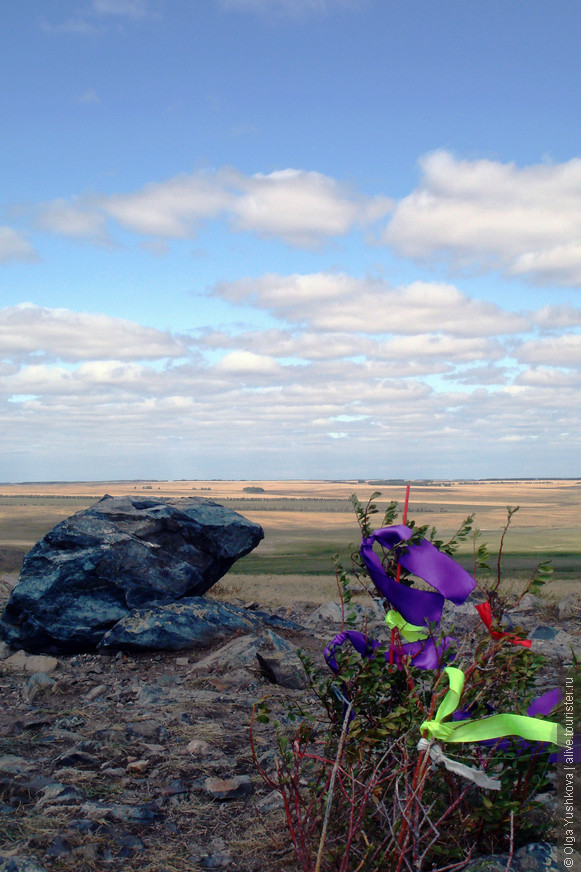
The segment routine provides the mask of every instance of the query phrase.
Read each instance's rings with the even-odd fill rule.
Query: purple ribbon
[[[427,621],[439,622],[445,598],[459,605],[465,601],[475,586],[475,581],[458,563],[424,539],[419,544],[409,543],[405,552],[398,556],[398,561],[404,569],[423,579],[438,591],[438,593],[413,589],[397,582],[386,574],[379,558],[372,549],[375,541],[390,550],[400,543],[409,541],[414,531],[405,525],[397,525],[377,530],[369,537],[362,540],[361,555],[373,582],[379,591],[409,623],[424,627]]]
[[[398,664],[404,656],[411,656],[413,666],[422,669],[437,669],[443,652],[455,641],[451,638],[446,636],[437,647],[432,639],[397,645],[391,645],[390,650],[384,653],[386,662],[390,661],[390,652],[393,656],[393,660]],[[335,655],[336,650],[348,640],[361,657],[372,659],[375,655],[376,649],[380,647],[380,642],[367,636],[359,631],[349,630],[337,634],[325,649],[324,655],[327,663],[335,674],[339,674],[339,667]]]

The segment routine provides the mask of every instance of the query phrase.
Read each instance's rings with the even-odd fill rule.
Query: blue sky
[[[581,8],[578,3],[345,0],[27,0],[3,6],[0,42],[2,136],[0,140],[0,480],[155,478],[542,477],[579,475],[581,359],[581,118],[579,113]]]

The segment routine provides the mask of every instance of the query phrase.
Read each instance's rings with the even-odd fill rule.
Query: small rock
[[[12,650],[4,641],[0,641],[0,662],[5,660],[12,654]]]
[[[220,800],[233,800],[245,798],[252,793],[252,787],[249,775],[241,775],[224,779],[212,777],[206,778],[204,784],[204,789],[209,796],[213,799]]]
[[[52,858],[56,858],[64,856],[71,853],[71,846],[69,842],[58,834],[52,841],[48,847],[46,852],[46,856]]]
[[[510,613],[538,610],[543,604],[540,598],[528,593],[524,595],[519,604],[509,610]]]
[[[0,758],[0,772],[11,775],[17,775],[35,768],[33,764],[23,758],[16,755],[5,755]]]
[[[88,702],[93,700],[104,693],[107,689],[106,685],[100,684],[91,689],[85,694],[84,699]]]
[[[195,756],[205,756],[211,753],[214,749],[209,743],[204,740],[200,739],[194,739],[188,743],[187,747],[187,751],[191,754]]]
[[[131,823],[148,825],[153,823],[159,819],[160,815],[160,808],[154,803],[150,803],[134,806],[123,804],[117,804],[101,801],[90,801],[83,804],[80,810],[85,816],[95,820],[113,820],[124,823]]]
[[[22,649],[4,659],[4,666],[14,670],[25,670],[31,673],[43,672],[48,674],[55,671],[60,662],[54,657],[45,655],[33,655],[29,654]]]
[[[23,690],[23,694],[28,703],[32,703],[35,698],[40,694],[45,692],[52,691],[56,685],[56,681],[45,673],[43,672],[36,672],[28,680]]]
[[[570,594],[558,603],[558,615],[560,620],[573,619],[581,620],[581,596],[578,594]]]
[[[195,662],[191,666],[189,674],[196,673],[200,671],[206,672],[216,669],[220,671],[251,665],[255,662],[256,651],[260,648],[262,642],[259,636],[251,635],[243,635],[228,643],[204,658]]]
[[[530,639],[533,640],[537,639],[542,640],[551,640],[555,639],[559,632],[558,628],[546,625],[538,625],[533,631],[530,635]]]
[[[310,628],[316,627],[319,623],[341,623],[342,619],[342,612],[341,607],[336,601],[331,601],[322,605],[306,619],[304,623],[305,627]]]
[[[280,791],[274,790],[267,795],[261,798],[256,804],[258,812],[262,815],[270,814],[284,807],[284,803]]]
[[[542,655],[551,660],[558,660],[563,662],[571,660],[572,652],[578,657],[581,652],[581,647],[579,639],[561,630],[556,633],[552,639],[536,638],[532,640],[531,651]]]
[[[137,736],[150,739],[158,739],[162,728],[162,724],[155,720],[150,719],[148,720],[126,723],[125,727],[128,733]]]
[[[106,766],[103,770],[103,774],[113,778],[124,777],[126,773],[124,768],[118,767],[110,767]]]
[[[220,869],[225,868],[231,865],[233,861],[232,855],[227,852],[222,851],[219,851],[209,854],[201,858],[200,865],[202,869]]]
[[[302,664],[298,656],[287,652],[274,651],[262,653],[258,651],[256,655],[262,673],[273,683],[292,689],[304,689],[306,686],[306,681]]]
[[[128,763],[125,772],[130,775],[133,774],[142,774],[148,769],[150,765],[150,761],[143,759],[138,760]]]
[[[93,769],[100,768],[101,762],[97,757],[78,748],[74,748],[67,752],[61,755],[55,759],[55,763],[61,767],[68,767],[88,769]]]
[[[0,854],[0,872],[47,872],[46,868],[38,863],[34,858],[18,856],[9,856],[4,854]]]
[[[169,797],[181,795],[189,792],[189,789],[180,779],[176,779],[160,789],[160,795],[164,797]]]
[[[40,811],[49,806],[64,805],[68,805],[80,802],[85,798],[82,792],[73,786],[57,783],[50,784],[42,790],[42,796],[35,805],[35,810]]]

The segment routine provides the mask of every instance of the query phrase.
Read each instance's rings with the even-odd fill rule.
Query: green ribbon
[[[414,625],[406,621],[405,619],[398,611],[391,609],[386,613],[385,620],[388,626],[392,629],[398,629],[401,635],[406,641],[413,642],[428,638],[428,633],[424,627]]]
[[[449,690],[440,705],[433,720],[424,721],[419,728],[421,732],[426,731],[435,739],[447,742],[475,742],[515,735],[532,742],[550,742],[557,745],[565,745],[562,727],[554,722],[544,721],[534,717],[516,715],[511,713],[494,715],[477,720],[463,720],[450,723],[441,723],[444,719],[450,716],[457,709],[464,685],[465,677],[463,671],[454,667],[445,667],[449,680]]]

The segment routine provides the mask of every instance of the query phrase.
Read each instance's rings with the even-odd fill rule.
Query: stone
[[[578,594],[570,594],[560,601],[557,607],[559,620],[569,620],[567,619],[581,620],[581,596]]]
[[[236,633],[252,631],[257,621],[250,618],[244,610],[204,597],[187,597],[177,602],[152,609],[137,609],[120,621],[104,635],[100,645],[101,650],[120,649],[131,651],[142,649],[175,651],[200,647],[207,647]]]
[[[259,814],[264,815],[270,814],[280,810],[280,809],[284,808],[284,802],[281,793],[277,790],[272,790],[271,792],[257,801],[256,806]]]
[[[565,866],[563,862],[563,849],[551,844],[543,842],[527,844],[515,851],[510,866],[511,872],[556,872],[565,868],[577,869],[581,854],[575,851],[566,857],[572,861],[570,866]],[[508,867],[508,854],[481,856],[474,859],[465,867],[465,872],[505,872]]]
[[[559,632],[559,628],[547,625],[538,625],[528,637],[532,640],[552,640],[556,638]]]
[[[245,798],[252,793],[252,787],[249,775],[241,775],[228,778],[224,778],[209,777],[205,779],[204,786],[204,790],[212,799],[221,800],[233,800]]]
[[[35,769],[34,764],[21,757],[16,755],[9,754],[0,757],[0,773],[12,775],[17,775]]]
[[[69,805],[83,801],[85,797],[82,792],[73,786],[56,783],[48,784],[42,791],[42,795],[35,805],[35,810],[40,811],[48,806]]]
[[[24,665],[24,669],[28,672],[33,673],[40,673],[49,674],[55,671],[58,666],[58,661],[55,657],[42,655],[27,655]],[[9,664],[12,658],[8,658],[5,664]]]
[[[188,674],[211,672],[215,669],[219,671],[237,668],[243,666],[248,666],[256,663],[256,653],[264,642],[262,638],[256,635],[248,634],[236,638],[205,657],[192,663]]]
[[[516,613],[536,610],[542,607],[543,602],[540,598],[528,593],[523,596],[523,597],[519,604],[510,609],[509,608],[509,613]]]
[[[52,691],[56,686],[56,681],[45,673],[41,672],[32,674],[26,683],[23,692],[26,699],[30,704],[40,693]]]
[[[83,804],[80,809],[81,813],[93,820],[111,820],[123,823],[150,825],[156,822],[161,816],[159,807],[155,802],[138,805],[119,804],[103,801],[90,801]]]
[[[135,496],[117,497],[106,496],[94,506],[60,523],[26,554],[18,583],[12,591],[0,623],[0,638],[10,645],[30,652],[69,653],[94,650],[108,630],[136,609],[169,604],[186,597],[202,596],[227,572],[238,558],[250,552],[264,538],[262,528],[229,509],[209,500],[190,498],[183,500],[155,500]]]
[[[125,770],[128,775],[139,775],[144,774],[151,764],[149,760],[145,759],[140,759],[133,761],[129,762]]]
[[[105,684],[100,684],[90,689],[85,695],[84,698],[87,703],[95,699],[107,691],[107,688]]]
[[[286,651],[261,652],[257,651],[256,655],[261,671],[270,682],[292,689],[304,689],[306,685],[306,679],[301,661],[296,654]]]
[[[331,601],[322,605],[318,608],[309,616],[305,622],[306,628],[313,628],[322,623],[331,623],[336,624],[342,622],[342,612],[341,607],[336,601]]]
[[[32,857],[11,856],[0,854],[0,872],[47,872],[46,868],[39,863]]]
[[[162,727],[162,725],[159,721],[152,719],[148,719],[140,721],[130,722],[125,724],[125,729],[129,734],[140,737],[149,739],[158,738]]]
[[[99,649],[104,651],[118,649],[125,651],[152,650],[165,650],[176,651],[208,647],[226,639],[230,636],[262,628],[266,625],[295,630],[301,628],[298,624],[264,612],[249,613],[242,607],[214,600],[208,597],[185,597],[177,602],[152,608],[136,609],[118,623],[103,636]],[[179,681],[174,675],[173,682]]]
[[[560,629],[551,639],[534,637],[530,650],[534,653],[541,654],[549,660],[557,660],[563,662],[571,662],[573,654],[578,657],[581,655],[581,646],[579,638],[573,636]]]

